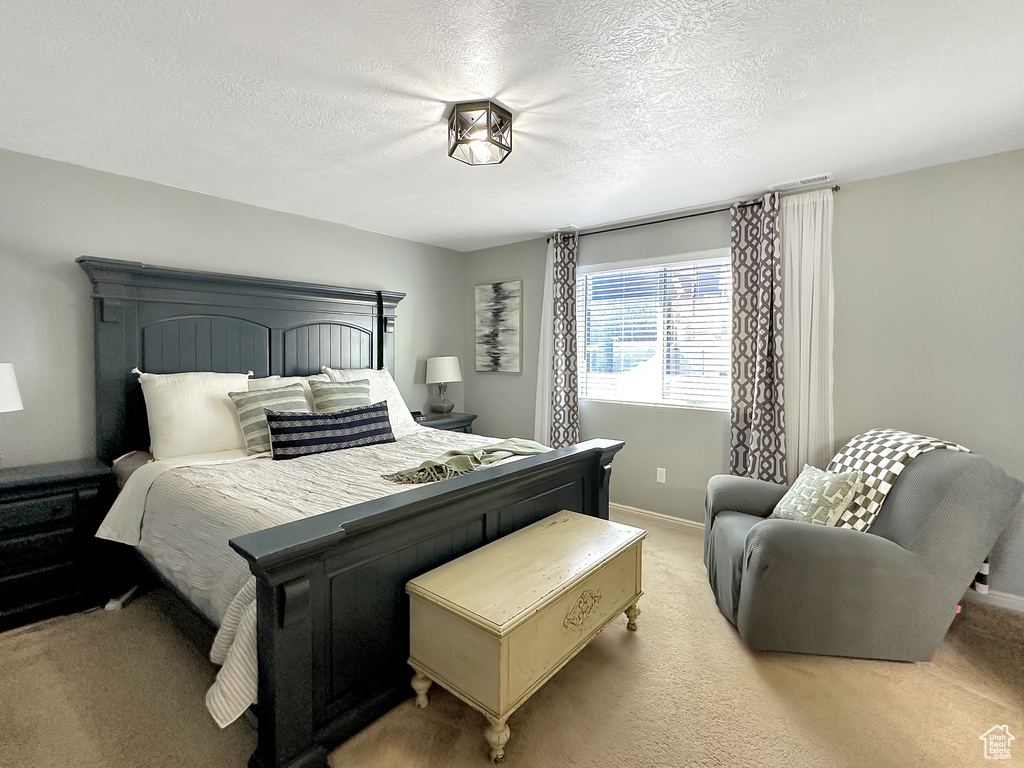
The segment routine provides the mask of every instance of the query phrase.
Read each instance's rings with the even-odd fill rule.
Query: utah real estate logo
[[[1016,738],[1009,731],[1006,725],[994,726],[979,737],[984,743],[984,757],[987,759],[1010,759],[1011,755],[1010,746],[1010,742]]]

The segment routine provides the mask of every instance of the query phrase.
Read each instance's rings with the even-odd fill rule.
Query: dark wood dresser
[[[93,536],[114,497],[114,480],[111,468],[92,459],[0,469],[0,631],[41,619],[98,605],[103,599],[104,570],[101,566],[102,546]]]

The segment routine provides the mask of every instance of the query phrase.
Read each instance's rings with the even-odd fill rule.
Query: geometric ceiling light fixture
[[[512,114],[506,109],[489,100],[455,103],[448,120],[448,155],[470,165],[501,164],[512,151]]]

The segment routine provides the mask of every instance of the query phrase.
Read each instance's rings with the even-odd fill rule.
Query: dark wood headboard
[[[106,463],[131,450],[148,450],[149,439],[144,400],[133,367],[152,373],[171,373],[188,371],[253,372],[256,377],[318,374],[323,364],[336,368],[388,368],[394,374],[394,310],[405,293],[347,288],[152,266],[140,263],[82,256],[77,261],[93,283],[94,311],[97,454]]]

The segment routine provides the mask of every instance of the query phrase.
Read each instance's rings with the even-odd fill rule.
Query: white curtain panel
[[[825,189],[782,197],[780,216],[780,241],[783,261],[785,422],[787,454],[786,465],[788,481],[793,483],[805,463],[821,468],[825,467],[835,452],[833,389],[834,372],[833,361],[833,311],[834,301],[832,260],[833,190]]]
[[[548,240],[544,276],[540,334],[538,356],[534,440],[545,445],[549,444],[551,436],[552,411],[551,404],[554,380],[552,363],[554,351],[553,286],[555,247],[555,239],[551,236]]]

